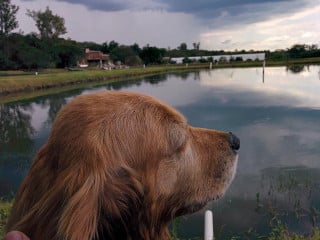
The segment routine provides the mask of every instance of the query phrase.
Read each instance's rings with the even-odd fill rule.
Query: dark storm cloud
[[[167,9],[163,5],[159,0],[89,0],[91,1],[85,0],[57,0],[55,1],[66,2],[76,4],[80,4],[85,6],[89,9],[95,10],[99,10],[109,12],[127,10],[159,10],[159,9],[163,10]]]
[[[162,7],[162,9],[172,12],[188,13],[198,15],[209,16],[214,17],[215,14],[224,11],[228,11],[232,14],[238,15],[244,12],[253,11],[256,9],[260,11],[262,7],[273,8],[277,9],[280,6],[285,6],[285,8],[280,9],[284,12],[292,11],[297,7],[302,7],[307,3],[313,1],[309,0],[268,0],[264,1],[260,0],[198,0],[194,1],[176,0],[89,0],[55,0],[66,2],[85,5],[87,8],[91,9],[107,11],[132,10],[141,10],[151,8],[158,9]],[[23,0],[26,1],[33,1],[31,0]]]
[[[209,10],[214,11],[224,10],[228,10],[233,9],[233,11],[240,10],[249,5],[257,6],[263,4],[280,4],[284,2],[289,2],[291,3],[298,0],[269,0],[265,1],[257,0],[200,0],[187,2],[183,0],[160,0],[160,1],[168,3],[169,7],[169,10],[176,11],[181,11],[189,13],[198,13],[205,12]]]
[[[106,11],[133,10],[139,10],[150,9],[157,10],[161,9],[170,12],[174,12],[185,13],[193,15],[210,27],[216,27],[221,24],[226,25],[233,24],[246,24],[261,21],[272,18],[274,16],[293,13],[302,9],[313,2],[312,0],[268,0],[264,1],[258,0],[198,0],[194,1],[176,0],[90,0],[57,0],[72,3],[82,4],[90,9],[94,9]]]
[[[185,12],[196,16],[206,22],[206,24],[211,23],[212,27],[216,27],[220,24],[235,24],[252,23],[269,19],[275,16],[294,13],[306,7],[312,1],[304,0],[269,0],[265,1],[257,0],[200,0],[187,2],[183,0],[160,0],[164,3],[167,1],[168,11],[177,12]]]
[[[315,5],[314,0],[268,0],[264,1],[260,0],[198,0],[194,1],[176,0],[89,0],[57,0],[55,1],[67,2],[75,4],[80,4],[85,6],[89,9],[99,10],[108,12],[126,10],[163,10],[174,13],[184,13],[191,14],[210,27],[216,27],[221,24],[225,25],[234,24],[243,24],[256,22],[266,20],[278,15],[294,13],[302,9],[311,4]]]
[[[85,5],[87,8],[95,10],[110,11],[117,11],[124,10],[130,8],[130,4],[128,4],[128,1],[115,1],[105,0],[107,1],[99,0],[90,0],[92,1],[84,0],[57,0],[57,1],[73,3],[74,4],[78,4]]]

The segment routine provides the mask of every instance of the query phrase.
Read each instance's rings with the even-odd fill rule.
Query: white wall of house
[[[235,59],[239,57],[240,57],[245,61],[249,60],[253,60],[253,61],[257,59],[260,61],[264,61],[265,59],[265,53],[251,53],[247,54],[237,54],[223,55],[205,56],[201,56],[189,57],[187,58],[193,61],[198,61],[202,58],[203,59],[213,58],[213,61],[218,61],[223,58],[227,61],[230,61],[230,59]],[[183,62],[184,57],[178,57],[176,58],[171,58],[171,61],[175,61],[178,64],[184,63]]]

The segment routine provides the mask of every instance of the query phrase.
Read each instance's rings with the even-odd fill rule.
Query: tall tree
[[[115,48],[119,47],[119,43],[115,42],[117,41],[112,40],[109,44],[109,52],[112,52]]]
[[[165,55],[166,51],[166,49],[148,46],[143,48],[140,54],[140,58],[142,59],[145,64],[158,64],[162,63],[164,55]]]
[[[195,41],[193,44],[194,50],[199,50],[200,48],[200,42],[196,43]]]
[[[16,19],[16,13],[18,12],[19,8],[17,5],[11,4],[11,0],[0,0],[0,35],[8,35],[10,32],[18,27],[18,22]]]
[[[127,57],[131,57],[137,55],[131,47],[122,45],[120,46],[115,48],[110,52],[110,56],[113,61],[120,61],[124,64]]]
[[[60,68],[69,67],[75,66],[77,64],[77,60],[84,55],[83,49],[75,42],[70,40],[59,40],[61,41],[56,41],[56,42],[53,48],[55,61],[56,61],[56,67]]]
[[[178,48],[180,50],[187,50],[187,44],[183,42],[183,44],[182,42]]]
[[[45,11],[35,11],[27,10],[27,16],[30,16],[36,23],[36,25],[40,33],[41,38],[57,38],[61,35],[67,33],[65,25],[65,19],[55,14],[47,7]]]

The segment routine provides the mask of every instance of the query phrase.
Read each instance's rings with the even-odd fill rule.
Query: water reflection
[[[291,71],[293,73],[300,73],[304,71],[305,71],[305,66],[303,65],[290,65],[292,66],[288,66],[287,69],[286,67],[287,71]]]
[[[311,231],[314,226],[319,226],[318,214],[316,209],[320,209],[320,205],[317,200],[320,196],[319,190],[320,176],[319,178],[320,169],[309,168],[304,166],[293,166],[289,167],[273,167],[264,169],[260,172],[261,176],[245,175],[241,175],[231,190],[229,197],[231,199],[228,204],[227,211],[234,211],[233,215],[239,214],[246,217],[246,224],[238,224],[233,234],[237,234],[245,232],[249,226],[257,232],[251,234],[251,239],[255,239],[263,231],[279,221],[285,222],[289,230],[293,232],[307,233]],[[255,186],[247,184],[248,180],[258,182]],[[216,212],[220,211],[215,205],[213,208]],[[231,220],[223,219],[225,224]],[[244,197],[239,199],[239,195]],[[238,205],[241,201],[241,206]]]
[[[320,195],[319,189],[320,185],[320,168],[314,169],[301,166],[277,167],[263,169],[258,176],[254,174],[238,175],[225,197],[217,203],[212,203],[207,207],[212,210],[214,214],[214,224],[215,234],[217,239],[250,239],[259,239],[264,235],[271,232],[272,227],[277,226],[279,221],[285,224],[291,232],[302,233],[310,233],[314,227],[320,226],[320,205],[319,201]],[[203,211],[186,218],[182,218],[178,226],[178,230],[182,239],[200,239],[203,234]]]
[[[319,66],[310,66],[310,71],[304,71],[299,74],[295,74],[285,71],[284,68],[274,67],[265,69],[265,80],[264,84],[261,84],[262,72],[254,68],[250,68],[243,71],[243,69],[222,69],[214,70],[209,77],[207,73],[202,73],[201,80],[201,84],[213,88],[219,88],[227,90],[230,90],[236,94],[245,94],[252,95],[252,91],[256,94],[261,94],[257,96],[253,95],[260,103],[260,105],[272,105],[296,107],[309,107],[320,108],[320,102],[318,96],[318,89],[319,83],[317,80],[318,76]],[[250,100],[244,103],[246,104],[259,104],[249,97],[248,98],[244,98],[244,100]],[[264,101],[260,101],[261,97],[265,97]]]
[[[21,180],[24,173],[21,173],[20,170],[29,166],[28,161],[31,157],[29,153],[33,149],[34,143],[31,136],[34,134],[34,129],[31,124],[31,113],[33,109],[27,105],[7,105],[0,105],[0,167],[0,196],[9,195],[15,189]],[[16,185],[14,189],[12,189],[12,185]],[[15,174],[20,171],[20,174]]]
[[[30,121],[31,119],[31,115],[33,110],[30,105],[21,105],[23,106],[15,105],[11,105],[0,105],[0,133],[1,131],[0,140],[0,149],[1,153],[16,152],[24,153],[28,152],[31,147],[32,149],[33,143],[31,137],[34,132],[33,128]]]
[[[292,231],[308,232],[312,226],[320,226],[318,214],[320,210],[320,194],[318,190],[320,186],[320,128],[318,122],[320,118],[320,97],[317,91],[320,87],[319,74],[320,66],[311,66],[299,72],[293,72],[284,67],[266,68],[263,83],[263,68],[231,69],[220,69],[151,76],[146,78],[67,92],[9,104],[0,105],[0,128],[1,132],[0,141],[0,196],[7,196],[16,190],[35,153],[46,140],[56,114],[62,106],[76,96],[107,89],[133,91],[152,95],[177,108],[186,116],[191,125],[235,132],[241,139],[242,144],[237,175],[235,180],[227,194],[222,200],[209,206],[213,210],[217,239],[230,239],[230,236],[237,234],[243,238],[256,239],[257,236],[269,231],[270,223],[274,218],[285,222]],[[202,234],[203,224],[202,214],[196,214],[189,218],[183,218],[179,227],[180,238],[199,238]]]

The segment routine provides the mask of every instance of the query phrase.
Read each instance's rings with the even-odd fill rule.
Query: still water
[[[215,234],[218,239],[228,239],[232,236],[254,239],[267,234],[275,223],[281,221],[292,231],[307,233],[315,226],[320,227],[320,66],[315,66],[288,68],[282,67],[266,68],[264,76],[261,68],[221,69],[155,76],[131,81],[49,95],[29,100],[0,105],[0,197],[12,197],[26,173],[35,154],[47,139],[53,121],[59,109],[76,96],[102,90],[124,90],[145,93],[156,97],[180,110],[188,119],[190,125],[235,132],[241,139],[239,163],[236,178],[225,196],[217,202],[209,204],[208,208],[213,210]],[[200,239],[203,234],[203,212],[180,218],[176,227],[180,239]]]

